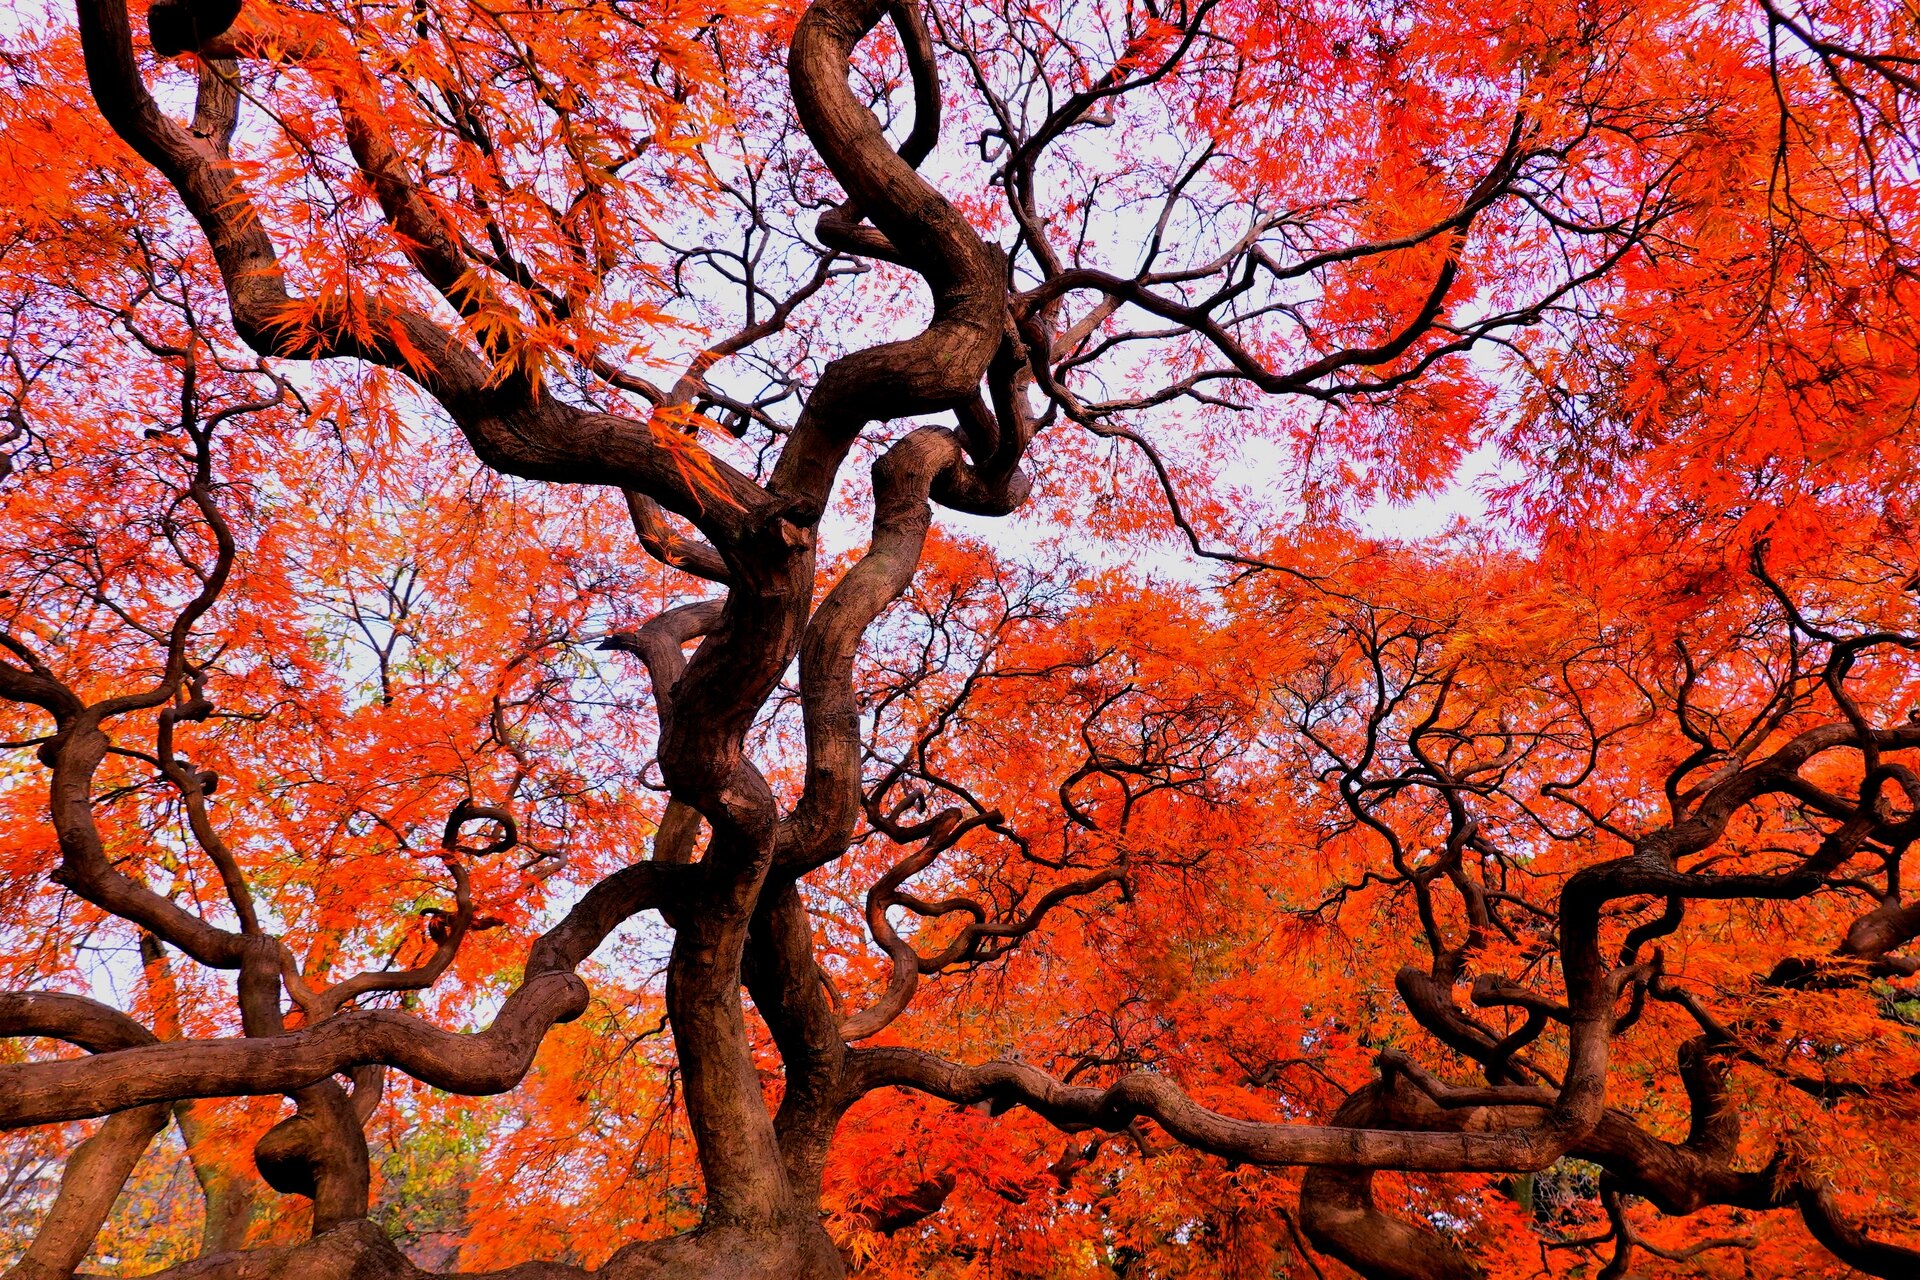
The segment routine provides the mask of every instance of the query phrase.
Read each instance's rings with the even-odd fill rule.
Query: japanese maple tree
[[[0,135],[0,701],[7,762],[0,776],[0,1239],[16,1276],[347,1277],[1328,1276],[1920,1274],[1920,957],[1909,848],[1920,836],[1920,554],[1914,521],[1920,31],[1891,3],[1291,4],[1260,0],[363,3],[359,0],[80,0],[9,24]],[[1424,537],[1391,536],[1411,504],[1471,512]]]

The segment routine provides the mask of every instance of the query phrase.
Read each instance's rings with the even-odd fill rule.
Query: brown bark
[[[1670,1214],[1716,1204],[1799,1208],[1815,1235],[1856,1268],[1893,1276],[1915,1260],[1839,1218],[1830,1186],[1789,1170],[1736,1171],[1737,1119],[1725,1106],[1726,1038],[1706,1026],[1679,1063],[1695,1118],[1687,1143],[1659,1142],[1606,1104],[1609,1049],[1650,1000],[1684,1001],[1638,953],[1699,898],[1793,899],[1814,891],[1869,842],[1912,838],[1880,809],[1883,788],[1916,786],[1878,755],[1920,746],[1920,725],[1872,729],[1830,678],[1846,719],[1799,735],[1755,764],[1740,754],[1684,800],[1676,776],[1672,820],[1631,840],[1631,852],[1574,874],[1552,909],[1565,1000],[1486,980],[1474,1003],[1525,1009],[1523,1028],[1498,1038],[1453,999],[1462,976],[1499,922],[1488,888],[1469,872],[1468,850],[1489,856],[1460,778],[1430,744],[1447,692],[1406,744],[1417,766],[1394,785],[1430,787],[1451,823],[1441,856],[1418,868],[1364,799],[1366,761],[1337,771],[1354,818],[1380,836],[1416,901],[1434,963],[1400,975],[1404,1003],[1435,1040],[1479,1065],[1486,1086],[1449,1086],[1392,1054],[1325,1125],[1259,1124],[1200,1107],[1168,1077],[1141,1072],[1076,1087],[1021,1063],[956,1064],[910,1048],[847,1048],[894,1023],[924,976],[1011,948],[1059,905],[1129,881],[1119,868],[1066,880],[999,919],[991,902],[920,900],[903,887],[957,841],[1001,815],[948,811],[910,828],[874,815],[864,784],[854,666],[862,637],[914,581],[936,505],[1003,516],[1026,500],[1035,388],[1067,419],[1141,443],[1110,415],[1192,392],[1199,381],[1131,401],[1090,407],[1067,389],[1065,357],[1123,305],[1186,330],[1252,388],[1324,398],[1387,388],[1514,319],[1493,316],[1453,332],[1415,368],[1377,373],[1436,332],[1474,220],[1513,191],[1531,161],[1520,127],[1455,212],[1406,238],[1337,251],[1340,260],[1435,242],[1447,248],[1419,303],[1379,341],[1278,370],[1264,366],[1177,273],[1121,278],[1060,263],[1037,205],[1035,172],[1045,149],[1109,97],[1173,69],[1119,65],[1066,97],[1028,138],[1005,137],[1008,204],[1040,282],[1017,291],[1007,257],[917,170],[939,139],[941,95],[933,44],[913,0],[814,0],[796,25],[787,66],[798,121],[847,197],[818,221],[823,243],[910,268],[928,287],[932,315],[922,332],[835,358],[810,389],[764,484],[702,452],[698,480],[648,419],[579,408],[512,369],[494,340],[376,294],[365,323],[293,296],[277,250],[226,149],[237,119],[236,60],[338,52],[280,43],[217,0],[169,0],[153,9],[156,48],[205,54],[192,128],[167,116],[143,81],[123,0],[77,0],[90,90],[107,123],[177,191],[213,250],[237,332],[265,358],[365,360],[411,377],[445,408],[483,464],[506,475],[620,490],[645,551],[720,590],[606,642],[645,661],[654,686],[666,803],[651,859],[598,882],[531,949],[522,981],[484,1031],[451,1034],[407,1013],[352,1007],[363,994],[432,986],[474,924],[459,859],[461,817],[492,817],[513,841],[511,813],[457,809],[445,837],[457,902],[427,963],[313,989],[284,946],[264,932],[240,868],[221,840],[197,775],[172,761],[173,726],[209,713],[186,649],[233,563],[204,456],[190,494],[221,541],[220,563],[174,625],[161,678],[91,705],[27,656],[0,664],[0,695],[43,709],[57,728],[44,747],[63,886],[209,967],[237,972],[243,1037],[159,1040],[128,1018],[73,996],[0,993],[0,1035],[59,1036],[94,1055],[0,1068],[0,1127],[111,1117],[79,1152],[21,1276],[66,1275],[85,1252],[138,1154],[174,1107],[192,1143],[193,1099],[288,1096],[296,1105],[253,1153],[269,1185],[313,1199],[313,1239],[244,1253],[245,1198],[209,1187],[208,1256],[167,1274],[211,1280],[416,1278],[421,1275],[367,1219],[369,1174],[363,1127],[385,1067],[464,1095],[513,1089],[551,1026],[583,1013],[589,992],[574,970],[625,919],[655,908],[674,930],[664,996],[707,1198],[698,1232],[620,1250],[598,1276],[838,1277],[843,1267],[818,1219],[822,1172],[840,1114],[865,1093],[898,1086],[966,1105],[1024,1106],[1065,1130],[1125,1131],[1149,1120],[1183,1145],[1234,1161],[1307,1167],[1299,1225],[1318,1246],[1370,1278],[1468,1280],[1476,1269],[1435,1232],[1382,1214],[1371,1196],[1374,1170],[1524,1172],[1576,1154]],[[224,928],[120,872],[94,826],[94,782],[121,717],[152,713],[196,841],[225,884],[237,927]],[[864,811],[877,831],[918,847],[873,887],[867,923],[893,969],[878,1001],[842,1020],[817,962],[800,877],[846,854]],[[411,183],[369,95],[335,94],[352,161],[417,277],[462,318],[477,315],[491,285],[431,199]],[[815,608],[817,529],[849,452],[871,424],[950,412],[959,429],[923,425],[890,444],[873,467],[870,544]],[[1754,802],[1785,795],[1829,820],[1821,849],[1780,874],[1730,876],[1679,870]],[[915,127],[897,151],[849,83],[851,54],[887,18],[897,28],[913,79]],[[796,657],[805,740],[803,791],[785,814],[744,744]],[[774,313],[700,354],[670,390],[614,378],[661,410],[694,403],[712,362],[774,331],[831,270],[831,260]],[[1855,926],[1842,949],[1877,960],[1920,928],[1890,885],[1890,903]],[[1644,895],[1670,907],[1611,958],[1601,944],[1607,908]],[[1805,781],[1803,766],[1840,749],[1867,761],[1858,795],[1843,801]],[[768,1113],[741,989],[769,1028],[786,1074],[778,1111]],[[938,955],[920,955],[888,920],[895,908],[965,921]],[[939,1210],[956,1181],[940,1174],[874,1220],[904,1225]],[[1551,1074],[1524,1055],[1551,1023],[1565,1028],[1565,1064]],[[580,1268],[538,1262],[497,1274],[504,1280],[562,1280]],[[1057,332],[1065,298],[1091,291],[1097,317]],[[1467,924],[1450,934],[1434,898],[1451,891]],[[1172,42],[1175,61],[1202,35],[1198,16]],[[1248,242],[1228,264],[1273,270]],[[307,1025],[285,1030],[283,995],[301,1005]],[[1335,261],[1317,254],[1292,268],[1302,277]]]

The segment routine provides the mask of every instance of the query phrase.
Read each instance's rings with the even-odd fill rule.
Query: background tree
[[[1920,811],[1912,689],[1912,18],[1892,7],[1067,5],[332,5],[87,0],[9,39],[3,694],[10,722],[0,1125],[22,1134],[0,1189],[23,1278],[183,1265],[178,1275],[673,1275],[1333,1273],[1389,1278],[1714,1267],[1912,1273],[1915,909],[1901,877]],[[1375,540],[1383,503],[1449,494],[1490,463],[1485,520],[1419,542]]]

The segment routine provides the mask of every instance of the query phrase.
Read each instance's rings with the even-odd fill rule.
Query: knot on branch
[[[175,755],[174,764],[179,771],[179,775],[188,778],[203,795],[211,796],[218,791],[220,776],[217,771],[209,768],[195,768],[187,758]]]
[[[61,751],[68,739],[67,733],[63,729],[44,738],[38,745],[35,751],[35,757],[42,766],[48,769],[57,768]]]
[[[157,55],[167,58],[198,50],[226,32],[238,17],[243,0],[156,0],[149,12],[149,30],[152,47]]]
[[[517,823],[508,811],[499,807],[475,804],[470,798],[460,802],[448,816],[443,834],[442,847],[449,852],[457,852],[476,857],[484,857],[510,850],[519,843]],[[485,844],[477,845],[461,842],[461,830],[467,823],[481,821],[496,823],[499,833]]]
[[[447,943],[460,931],[459,912],[448,912],[440,908],[429,907],[421,909],[419,915],[426,921],[428,937],[436,943]],[[489,914],[482,914],[473,918],[465,928],[465,932],[482,932],[502,926],[505,922],[502,918]]]
[[[257,1142],[254,1153],[255,1164],[263,1179],[277,1192],[313,1198],[317,1192],[315,1148],[318,1140],[312,1121],[306,1116],[295,1114],[272,1126]]]

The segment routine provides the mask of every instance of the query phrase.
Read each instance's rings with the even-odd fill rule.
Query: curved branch
[[[853,667],[861,637],[874,620],[906,590],[919,566],[931,520],[930,498],[938,494],[954,505],[1010,510],[1026,495],[1025,477],[1016,473],[996,503],[969,474],[962,446],[951,431],[923,426],[892,445],[873,467],[873,533],[867,552],[843,575],[810,619],[800,650],[800,678],[807,759],[803,795],[781,826],[777,861],[796,874],[825,863],[845,852],[861,810],[859,711],[853,687]]]
[[[855,206],[874,223],[905,264],[923,276],[933,294],[933,317],[921,335],[841,356],[827,366],[797,420],[769,482],[803,524],[813,524],[824,510],[832,480],[853,439],[865,423],[945,411],[975,395],[1008,322],[1004,255],[981,239],[958,210],[889,145],[877,119],[854,95],[848,83],[851,51],[872,29],[887,8],[884,0],[816,0],[799,22],[788,54],[792,97],[803,128]]]
[[[910,1088],[963,1106],[984,1102],[1000,1107],[1024,1106],[1065,1131],[1095,1127],[1116,1133],[1138,1118],[1152,1119],[1182,1144],[1221,1157],[1259,1165],[1443,1171],[1521,1171],[1543,1168],[1558,1159],[1572,1143],[1559,1126],[1550,1123],[1498,1132],[1413,1132],[1355,1127],[1272,1124],[1235,1119],[1197,1105],[1168,1078],[1147,1073],[1128,1074],[1107,1088],[1071,1087],[1025,1064],[1001,1061],[970,1068],[922,1051],[902,1048],[855,1049],[848,1054],[848,1090],[854,1097],[884,1087]]]
[[[595,885],[532,949],[524,979],[486,1029],[471,1033],[447,1032],[408,1015],[392,1011],[350,1010],[296,1032],[242,1039],[155,1041],[132,1021],[84,998],[39,993],[0,995],[0,1034],[49,1034],[48,1027],[79,1044],[101,1044],[103,1051],[88,1059],[24,1064],[0,1068],[0,1129],[93,1117],[158,1101],[291,1093],[358,1065],[385,1064],[447,1091],[475,1095],[508,1091],[522,1078],[546,1030],[585,1011],[586,985],[570,971],[615,928],[638,911],[672,902],[696,869],[645,863],[626,868]]]
[[[125,0],[77,0],[79,22],[91,95],[114,131],[171,183],[204,231],[226,287],[235,328],[262,355],[299,359],[358,358],[393,369],[417,382],[447,409],[483,463],[508,474],[563,483],[613,485],[645,492],[697,525],[720,545],[738,544],[766,517],[771,505],[760,486],[692,442],[664,437],[648,422],[571,408],[515,372],[503,376],[462,340],[415,309],[375,296],[355,311],[342,299],[301,300],[291,294],[276,249],[231,163],[217,145],[169,119],[149,93],[134,55]],[[416,257],[416,265],[445,290],[450,263]],[[424,225],[404,239],[417,248],[440,243],[443,238]],[[371,173],[385,174],[373,157]]]

